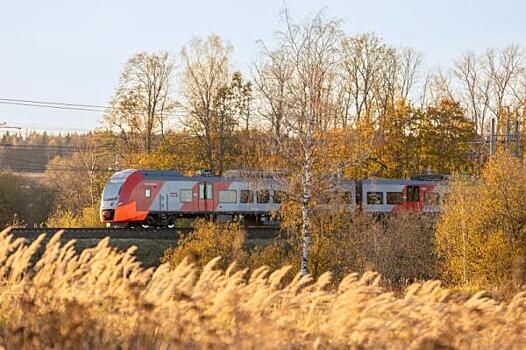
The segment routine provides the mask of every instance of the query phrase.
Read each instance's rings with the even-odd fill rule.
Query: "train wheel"
[[[169,217],[168,222],[166,226],[167,228],[171,229],[175,228],[176,224],[176,220],[175,217],[171,216],[173,217]]]

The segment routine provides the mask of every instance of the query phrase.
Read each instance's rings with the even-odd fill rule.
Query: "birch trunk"
[[[302,227],[303,245],[300,274],[303,277],[308,274],[308,263],[311,244],[312,243],[310,215],[310,205],[312,194],[312,165],[313,160],[312,157],[314,143],[313,145],[314,118],[311,116],[308,121],[308,123],[305,137],[304,152],[304,162],[302,178],[303,191],[302,206]]]

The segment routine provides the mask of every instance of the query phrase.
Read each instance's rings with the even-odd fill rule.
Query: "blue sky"
[[[214,1],[108,0],[73,1],[57,0],[9,1],[3,0],[0,12],[0,98],[38,100],[90,104],[107,104],[124,63],[133,54],[140,51],[168,50],[175,53],[194,36],[205,36],[215,33],[231,41],[234,47],[234,63],[245,72],[258,54],[256,42],[259,38],[272,44],[275,32],[281,28],[280,12],[284,5],[284,0],[249,1],[233,0]],[[293,18],[300,19],[325,7],[328,16],[344,18],[344,29],[349,33],[373,31],[395,46],[410,46],[424,53],[426,66],[431,68],[441,64],[446,65],[466,49],[481,50],[487,47],[501,47],[511,43],[526,44],[526,27],[523,18],[526,13],[526,1],[452,0],[433,1],[417,0],[322,1],[300,0],[286,0]],[[95,113],[0,105],[0,122],[20,123],[35,129],[85,130],[96,126],[102,115]]]

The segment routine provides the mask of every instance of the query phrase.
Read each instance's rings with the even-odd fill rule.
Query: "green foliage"
[[[443,258],[443,276],[453,283],[468,285],[497,285],[512,282],[521,284],[524,277],[524,257],[526,242],[526,169],[523,163],[507,154],[501,154],[489,160],[483,171],[480,179],[476,181],[458,177],[451,183],[450,192],[439,224],[436,231],[436,241],[437,253]]]

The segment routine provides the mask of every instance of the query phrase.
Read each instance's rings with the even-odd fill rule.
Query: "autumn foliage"
[[[450,183],[451,188],[436,233],[436,250],[443,260],[443,275],[447,280],[458,284],[471,285],[510,285],[519,286],[524,282],[525,267],[524,263],[526,239],[526,169],[523,162],[514,158],[508,154],[503,153],[489,160],[479,179],[460,177]]]

